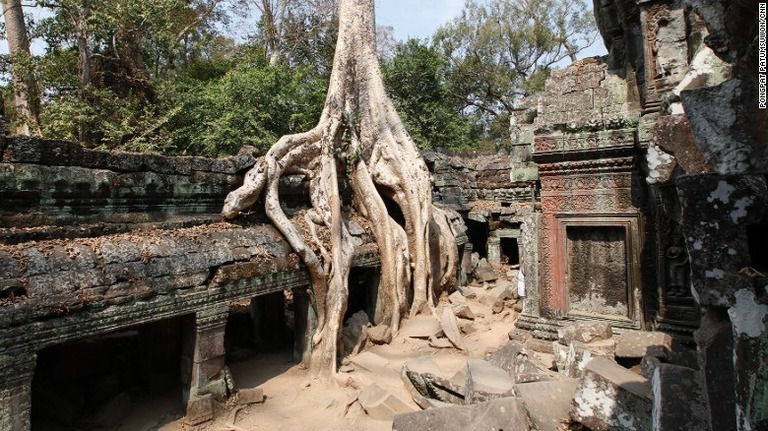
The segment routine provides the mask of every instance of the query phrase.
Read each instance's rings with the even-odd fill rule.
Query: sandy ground
[[[477,317],[471,323],[475,331],[463,336],[467,347],[465,352],[454,348],[433,348],[427,340],[406,337],[400,334],[388,345],[367,345],[364,350],[372,352],[388,361],[385,367],[370,371],[355,365],[354,356],[350,356],[352,371],[340,373],[338,384],[322,384],[308,379],[307,370],[291,362],[291,352],[264,354],[230,365],[236,386],[240,389],[262,387],[266,398],[264,404],[236,405],[218,405],[214,421],[198,426],[191,426],[185,423],[176,395],[144,401],[134,407],[134,412],[141,411],[138,415],[132,415],[119,427],[120,431],[149,430],[176,431],[184,430],[207,431],[304,430],[309,431],[332,430],[391,430],[391,420],[375,420],[368,416],[355,400],[362,389],[373,382],[410,406],[414,411],[419,410],[406,389],[399,374],[404,362],[411,358],[428,355],[440,366],[445,377],[450,377],[463,368],[468,358],[484,358],[497,350],[508,341],[508,334],[513,327],[517,315],[510,300],[500,313],[494,314],[489,307],[471,300],[471,306]],[[436,310],[438,314],[450,303],[443,297]],[[472,286],[479,295],[486,291],[482,286]]]

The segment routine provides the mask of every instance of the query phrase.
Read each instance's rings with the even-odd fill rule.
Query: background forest
[[[8,132],[77,141],[88,147],[174,154],[217,156],[235,154],[244,145],[252,145],[263,154],[280,136],[312,128],[319,118],[328,83],[338,28],[336,1],[326,0],[42,0],[33,2],[3,0],[3,34],[10,52],[0,58],[4,115]],[[430,39],[395,42],[390,28],[378,28],[379,55],[388,89],[412,137],[421,148],[494,152],[509,146],[509,117],[515,109],[515,101],[543,87],[544,81],[553,68],[567,65],[596,39],[595,20],[585,0],[467,0],[461,14],[438,29]],[[248,39],[240,42],[231,37],[232,22],[246,22],[253,16]],[[43,48],[30,51],[30,41]],[[43,14],[28,13],[36,6]]]

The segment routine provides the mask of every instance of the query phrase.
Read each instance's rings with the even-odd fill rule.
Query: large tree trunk
[[[2,0],[3,13],[12,65],[12,77],[14,89],[14,103],[16,111],[16,133],[24,135],[40,135],[39,124],[39,110],[40,102],[36,82],[32,68],[29,39],[27,35],[23,12],[20,0]]]
[[[311,296],[318,318],[318,327],[312,341],[311,369],[315,377],[330,378],[336,374],[338,338],[347,304],[347,278],[355,249],[342,217],[343,213],[337,183],[339,174],[345,176],[353,192],[353,203],[358,213],[369,221],[378,246],[382,269],[377,318],[397,329],[401,318],[408,308],[408,288],[412,287],[411,314],[432,311],[431,286],[445,283],[452,275],[433,274],[430,262],[430,225],[438,227],[433,234],[442,239],[436,242],[441,256],[454,256],[447,261],[455,263],[455,240],[444,219],[433,220],[430,174],[414,143],[408,135],[385,90],[376,54],[374,10],[373,0],[341,0],[339,4],[340,28],[328,94],[319,124],[309,132],[282,137],[246,176],[245,184],[227,197],[222,214],[229,219],[254,204],[263,191],[266,213],[307,266],[311,279]],[[312,209],[306,212],[302,220],[289,219],[280,206],[278,187],[280,176],[287,172],[301,172],[309,177]],[[388,213],[385,199],[397,204],[404,219],[403,227]],[[330,232],[330,244],[319,239],[318,231]],[[297,228],[297,221],[309,227],[305,230]]]

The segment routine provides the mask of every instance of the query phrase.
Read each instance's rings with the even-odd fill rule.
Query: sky
[[[403,41],[412,38],[429,39],[434,33],[438,27],[460,14],[464,4],[464,0],[376,0],[376,24],[380,26],[392,26],[394,33],[394,38],[399,41]],[[600,36],[595,43],[577,56],[581,58],[608,54]]]
[[[376,0],[376,23],[380,26],[393,26],[395,40],[402,41],[411,38],[425,39],[430,37],[440,25],[459,15],[465,0]]]
[[[376,18],[378,26],[389,26],[393,28],[394,38],[398,41],[404,41],[410,38],[429,39],[439,26],[447,22],[460,14],[464,4],[464,0],[376,0]],[[603,55],[607,53],[600,37],[598,37],[597,43],[580,54],[580,58],[597,55]],[[234,31],[236,39],[244,40],[251,30],[250,23],[238,22]],[[39,41],[33,44],[33,51],[43,52],[43,48]],[[7,43],[0,42],[0,53],[7,53]],[[25,13],[34,13],[32,8],[26,8]]]

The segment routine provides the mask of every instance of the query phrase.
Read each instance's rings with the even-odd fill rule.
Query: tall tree
[[[472,145],[471,141],[477,134],[473,122],[456,110],[456,101],[449,96],[446,78],[449,62],[447,58],[438,50],[417,39],[410,39],[405,42],[397,44],[391,59],[383,61],[383,70],[388,89],[412,137],[419,147],[425,149],[443,148],[466,149]]]
[[[352,190],[354,208],[367,222],[376,239],[381,261],[381,281],[377,306],[379,312],[376,320],[389,322],[395,332],[408,306],[408,288],[413,280],[411,313],[429,312],[434,299],[431,286],[450,284],[455,278],[454,267],[457,255],[454,236],[445,213],[432,205],[430,173],[386,93],[377,57],[373,0],[339,0],[340,28],[330,83],[323,111],[317,126],[307,132],[283,136],[249,172],[244,185],[228,195],[221,215],[230,218],[252,206],[264,192],[265,212],[308,268],[311,281],[311,296],[318,320],[308,364],[315,377],[335,378],[339,334],[348,299],[348,277],[355,247],[345,219],[351,215],[343,208],[338,186],[339,176],[346,176]],[[312,208],[290,219],[282,209],[278,192],[279,179],[284,173],[304,173],[309,179]],[[398,217],[389,212],[387,202],[397,208]],[[437,273],[432,273],[432,258],[439,263]],[[434,244],[440,249],[430,250],[430,243]]]
[[[304,64],[332,55],[332,51],[328,49],[333,47],[338,26],[337,4],[339,0],[252,0],[260,13],[259,28],[257,38],[262,44],[269,59],[269,64],[273,66],[282,63],[293,64],[297,62]],[[322,69],[328,65],[317,64]]]
[[[575,60],[578,53],[593,43],[597,34],[593,15],[585,0],[489,0],[485,1],[467,0],[461,15],[439,29],[435,36],[435,43],[451,60],[451,69],[449,75],[452,95],[463,103],[462,109],[476,112],[490,122],[504,114],[509,115],[514,109],[515,100],[541,88],[551,68],[566,59]]]
[[[3,13],[11,60],[13,86],[14,90],[14,104],[16,112],[16,132],[23,135],[40,134],[39,119],[40,100],[36,81],[32,65],[32,59],[30,51],[30,44],[20,0],[2,0]]]

